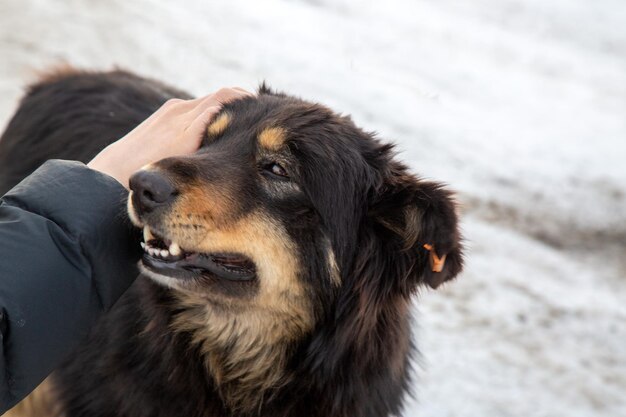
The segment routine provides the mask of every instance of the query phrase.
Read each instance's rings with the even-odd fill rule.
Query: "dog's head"
[[[197,310],[203,305],[209,316],[196,319],[211,327],[220,323],[212,344],[231,337],[237,332],[254,333],[255,343],[274,345],[307,337],[325,323],[346,319],[347,310],[364,315],[354,327],[361,330],[378,320],[376,310],[408,298],[422,283],[434,288],[453,277],[461,270],[461,247],[454,201],[439,184],[418,179],[394,158],[392,148],[355,126],[352,121],[322,106],[260,88],[259,95],[228,103],[208,127],[201,147],[194,155],[164,159],[146,167],[132,176],[128,210],[135,225],[144,228],[145,252],[141,263],[144,274],[171,288]]]

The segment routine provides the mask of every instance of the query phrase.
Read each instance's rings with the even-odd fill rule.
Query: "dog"
[[[414,348],[410,329],[412,296],[424,285],[434,288],[455,277],[462,270],[462,247],[454,195],[441,184],[419,178],[397,159],[393,146],[356,126],[351,119],[320,105],[274,91],[263,84],[256,95],[227,104],[207,127],[200,149],[194,155],[168,158],[149,165],[131,176],[127,213],[133,224],[143,230],[141,275],[80,346],[29,399],[9,413],[42,416],[91,417],[130,416],[241,417],[264,416],[374,417],[400,415],[411,384],[411,359]],[[30,88],[0,141],[1,190],[2,194],[50,157],[87,162],[107,145],[124,135],[168,100],[191,96],[165,84],[122,71],[84,72],[69,69],[48,75]]]

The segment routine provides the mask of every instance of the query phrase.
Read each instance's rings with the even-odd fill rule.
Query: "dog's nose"
[[[129,180],[129,185],[134,194],[133,201],[136,205],[136,209],[140,212],[148,212],[158,207],[166,205],[170,203],[177,194],[176,188],[168,178],[159,172],[140,170],[131,176]]]

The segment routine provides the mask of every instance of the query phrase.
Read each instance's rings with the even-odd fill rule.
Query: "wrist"
[[[90,168],[111,177],[118,181],[123,186],[128,189],[128,180],[131,173],[125,171],[123,162],[125,161],[125,157],[120,151],[119,146],[115,146],[119,143],[115,142],[104,149],[86,165]]]

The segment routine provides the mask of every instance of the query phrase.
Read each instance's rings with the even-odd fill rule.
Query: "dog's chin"
[[[182,291],[188,290],[189,284],[182,282],[178,279],[157,273],[147,268],[143,263],[143,261],[139,261],[139,269],[141,274],[149,278],[158,284],[171,289]]]

